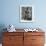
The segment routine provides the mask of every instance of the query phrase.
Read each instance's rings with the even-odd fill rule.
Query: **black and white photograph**
[[[32,22],[34,17],[34,11],[32,10],[34,10],[32,5],[21,5],[20,8],[20,21],[23,22]]]

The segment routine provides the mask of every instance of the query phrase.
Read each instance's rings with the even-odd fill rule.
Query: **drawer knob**
[[[35,40],[37,39],[33,39],[31,40]]]
[[[8,38],[11,40],[13,40],[13,38]]]

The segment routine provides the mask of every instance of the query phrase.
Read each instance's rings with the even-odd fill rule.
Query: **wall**
[[[7,26],[7,25],[12,24],[17,28],[25,28],[34,27],[38,27],[39,25],[46,28],[46,21],[45,23],[46,17],[46,12],[45,14],[46,10],[46,5],[45,7],[46,1],[44,0],[1,0],[1,11],[0,20],[0,24],[3,24]],[[21,18],[19,18],[20,14],[19,15],[20,8],[19,10],[20,6],[21,5],[33,5],[34,7],[35,12],[34,10],[35,20],[35,22],[27,23],[21,23],[19,19]]]

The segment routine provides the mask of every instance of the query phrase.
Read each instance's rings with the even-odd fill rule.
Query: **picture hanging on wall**
[[[20,5],[20,22],[33,22],[34,20],[34,6],[32,5]]]

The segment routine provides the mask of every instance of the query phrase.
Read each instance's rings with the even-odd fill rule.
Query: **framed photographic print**
[[[33,22],[34,20],[34,6],[32,5],[21,5],[20,8],[20,22]]]

